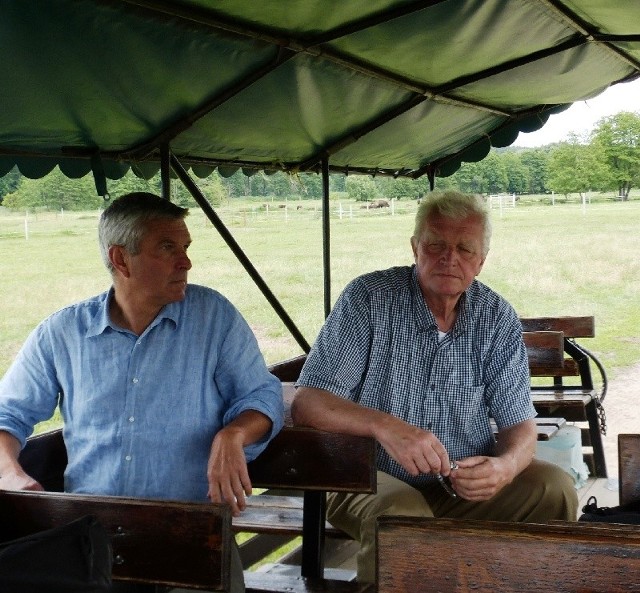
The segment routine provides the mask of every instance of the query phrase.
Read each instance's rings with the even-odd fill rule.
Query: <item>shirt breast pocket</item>
[[[484,397],[485,391],[485,385],[479,385],[461,384],[450,382],[444,388],[448,410],[448,414],[454,425],[463,426],[473,425],[481,417],[487,417],[488,413]]]

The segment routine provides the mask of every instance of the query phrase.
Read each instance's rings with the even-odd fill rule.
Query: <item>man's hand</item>
[[[459,495],[467,500],[474,501],[488,500],[508,484],[524,469],[529,465],[534,456],[537,436],[535,420],[528,420],[500,430],[498,434],[496,457],[478,456],[457,460],[459,468],[451,473],[451,482],[454,489]]]
[[[449,477],[453,488],[460,497],[470,501],[476,502],[490,499],[514,479],[517,474],[515,464],[508,458],[477,456],[457,461],[458,469],[452,471]]]
[[[246,496],[251,496],[252,488],[243,447],[258,441],[271,429],[272,423],[268,417],[258,411],[248,410],[243,412],[228,425],[217,433],[213,441],[207,469],[207,474],[209,486],[208,496],[213,502],[230,504],[233,516],[238,516],[246,507]]]
[[[209,485],[208,497],[215,503],[228,503],[231,507],[233,516],[238,516],[246,507],[246,496],[251,495],[252,487],[248,474],[247,466],[243,448],[243,433],[229,426],[217,433],[213,442],[209,459],[207,474]]]
[[[43,491],[42,485],[26,473],[18,462],[19,453],[21,448],[18,440],[6,431],[0,431],[0,490],[20,490]]]
[[[390,456],[401,465],[410,475],[415,476],[422,474],[441,474],[445,476],[449,475],[450,461],[446,449],[435,435],[430,431],[423,430],[392,416],[385,414],[381,419],[374,431],[374,435]]]
[[[0,478],[0,490],[18,490],[43,491],[44,489],[41,484],[23,471],[13,471],[11,472],[5,472]]]

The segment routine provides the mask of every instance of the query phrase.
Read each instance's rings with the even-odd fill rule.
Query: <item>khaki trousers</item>
[[[437,481],[423,488],[417,489],[383,472],[377,472],[377,494],[329,493],[327,497],[327,518],[332,525],[343,530],[361,545],[357,558],[358,581],[374,583],[375,579],[375,538],[376,518],[383,515],[493,520],[515,522],[546,522],[552,520],[566,520],[573,521],[577,519],[578,501],[573,479],[559,466],[535,459],[516,479],[488,501],[472,502],[450,496]]]

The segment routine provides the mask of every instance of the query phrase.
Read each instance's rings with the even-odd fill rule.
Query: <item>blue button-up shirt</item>
[[[451,459],[494,453],[495,443],[489,417],[494,418],[500,429],[535,417],[530,394],[530,382],[526,350],[522,337],[522,326],[513,308],[499,295],[478,281],[474,281],[461,297],[455,326],[441,340],[434,316],[426,305],[418,284],[415,270],[414,266],[394,268],[364,275],[354,280],[345,288],[324,325],[304,365],[298,384],[327,390],[365,406],[386,412],[422,429],[433,431],[446,448]],[[378,468],[411,484],[419,485],[434,478],[430,476],[412,477],[379,446],[377,456]]]
[[[247,460],[254,459],[283,425],[283,406],[281,384],[267,369],[252,331],[235,307],[216,290],[189,284],[184,301],[167,304],[140,337],[111,323],[108,311],[111,291],[61,310],[46,319],[33,331],[0,383],[0,430],[6,430],[24,444],[35,424],[52,416],[59,401],[69,462],[65,475],[65,491],[198,501],[205,501],[208,488],[206,470],[212,441],[216,433],[245,410],[257,410],[272,419],[272,431],[259,442],[245,448]]]

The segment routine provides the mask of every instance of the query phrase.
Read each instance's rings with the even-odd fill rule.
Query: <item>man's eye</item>
[[[426,246],[427,251],[431,253],[441,253],[445,248],[444,244],[440,243],[427,243]]]

